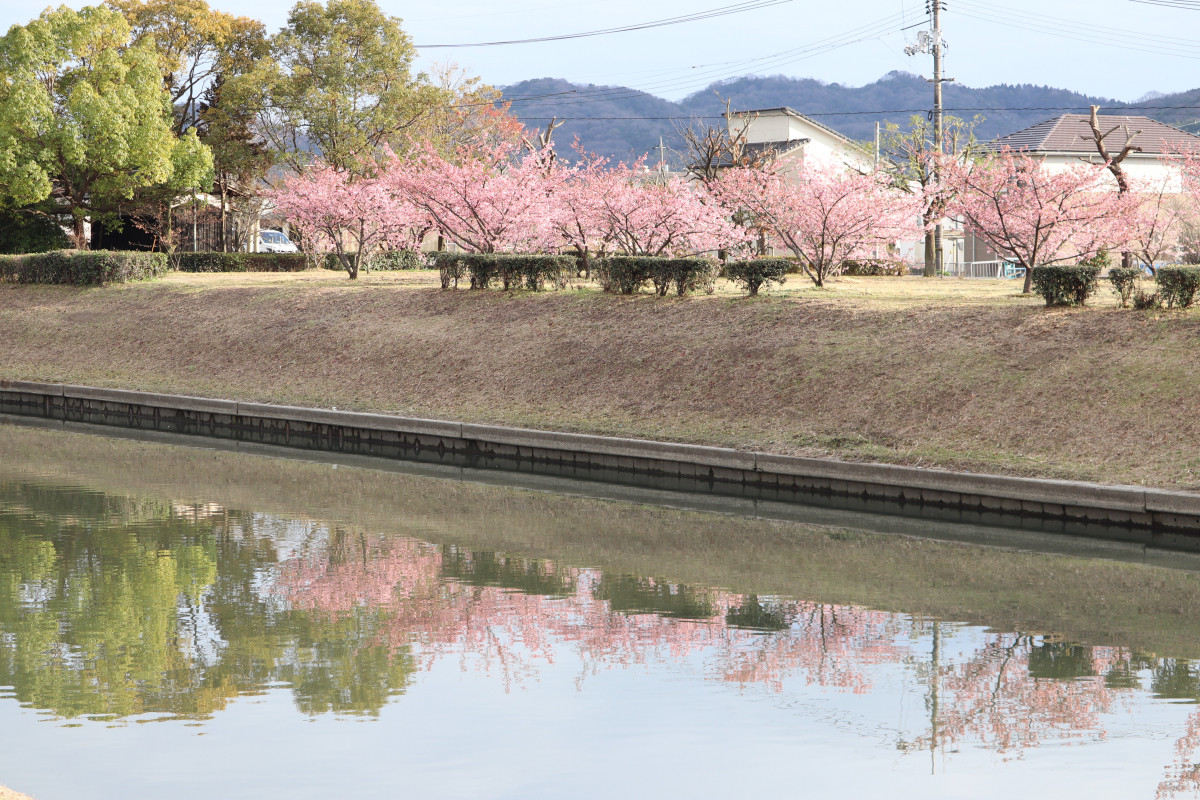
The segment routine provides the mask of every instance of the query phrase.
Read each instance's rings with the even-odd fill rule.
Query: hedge
[[[723,271],[726,277],[743,287],[751,297],[757,296],[760,287],[774,283],[783,284],[790,266],[790,262],[783,259],[753,259],[741,261],[730,261],[726,263]]]
[[[862,259],[858,260],[848,260],[842,263],[842,274],[848,276],[903,276],[909,273],[908,265],[901,261],[885,259]]]
[[[1143,273],[1140,268],[1128,267],[1114,267],[1109,270],[1108,278],[1114,289],[1119,294],[1121,307],[1125,308],[1133,296],[1138,283]]]
[[[167,256],[159,252],[127,251],[91,251],[59,250],[45,253],[0,256],[0,279],[21,283],[84,285],[100,285],[155,278],[165,274],[169,267]]]
[[[624,294],[634,294],[648,281],[652,282],[658,295],[664,297],[672,287],[680,297],[700,288],[712,292],[719,269],[719,263],[713,259],[696,257],[674,258],[642,256],[613,256],[601,259],[596,270],[596,277],[605,291]]]
[[[1083,305],[1096,288],[1098,276],[1101,270],[1101,266],[1069,265],[1035,266],[1032,272],[1032,286],[1034,291],[1045,299],[1047,306]]]
[[[1158,293],[1169,308],[1173,307],[1186,308],[1192,305],[1200,288],[1200,266],[1163,266],[1158,269],[1155,276],[1155,280],[1158,286]]]
[[[298,253],[186,252],[177,255],[179,271],[199,273],[256,272],[296,272],[306,270],[309,265],[306,255]]]
[[[471,289],[487,289],[498,279],[505,290],[519,288],[523,285],[530,290],[539,291],[548,283],[558,287],[565,286],[567,275],[576,268],[577,261],[575,256],[540,254],[480,253],[452,253],[440,252],[434,260],[439,271],[443,288],[450,288],[451,282],[456,287],[460,279],[469,275]]]
[[[424,255],[420,252],[411,250],[390,250],[377,252],[369,257],[363,268],[368,271],[391,271],[413,269],[425,269],[427,266]],[[323,262],[324,269],[342,272],[345,268],[337,253],[326,253]]]

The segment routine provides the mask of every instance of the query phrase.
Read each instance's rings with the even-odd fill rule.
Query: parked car
[[[258,244],[258,251],[265,253],[297,253],[299,248],[281,231],[267,229],[259,231]]]

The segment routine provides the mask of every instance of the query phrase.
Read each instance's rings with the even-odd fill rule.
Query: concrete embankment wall
[[[1200,549],[1200,495],[1135,487],[997,476],[786,456],[722,448],[550,432],[332,410],[303,408],[34,382],[0,381],[0,413],[345,453],[485,469],[507,470],[662,489],[806,504],[958,522],[1100,537],[1173,548]]]

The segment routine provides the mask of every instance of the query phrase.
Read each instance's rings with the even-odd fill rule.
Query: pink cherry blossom
[[[1031,291],[1032,267],[1085,259],[1102,250],[1120,251],[1132,236],[1131,225],[1136,199],[1131,194],[1121,195],[1110,189],[1107,166],[1082,164],[1059,171],[1049,170],[1032,157],[1006,149],[972,164],[948,157],[942,161],[942,178],[955,194],[947,213],[961,217],[966,226],[1004,258],[1009,258],[1026,268],[1025,292]]]
[[[728,211],[748,219],[749,226],[763,231],[799,259],[801,268],[818,287],[837,272],[846,260],[869,256],[921,230],[922,199],[889,187],[876,176],[859,174],[831,164],[814,163],[803,165],[788,173],[740,168],[730,170],[717,183],[716,194]]]
[[[558,171],[547,153],[521,153],[514,144],[503,142],[475,142],[458,148],[454,160],[442,156],[427,142],[418,148],[412,161],[394,163],[385,176],[392,190],[428,215],[439,232],[464,250],[475,252],[532,252],[552,248],[558,243],[554,235],[552,195],[559,180]]]
[[[301,232],[306,250],[316,253],[335,252],[351,278],[356,278],[360,269],[375,252],[381,249],[417,249],[431,224],[424,214],[392,191],[388,181],[370,173],[355,175],[318,163],[301,174],[289,177],[280,188],[267,194],[280,212]]]

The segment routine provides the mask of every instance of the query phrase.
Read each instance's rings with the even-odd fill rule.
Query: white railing
[[[960,262],[945,265],[947,274],[958,277],[974,278],[1010,279],[1024,276],[1024,269],[1015,265],[1011,262],[1000,260],[992,260],[988,261]]]

